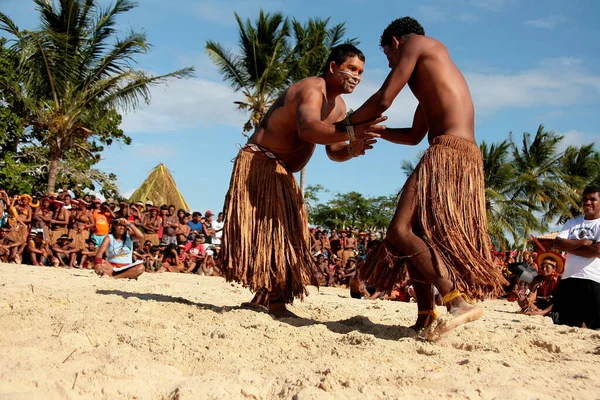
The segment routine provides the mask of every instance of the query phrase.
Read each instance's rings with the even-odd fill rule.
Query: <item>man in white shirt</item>
[[[221,244],[222,233],[224,225],[224,216],[223,212],[219,212],[217,220],[213,220],[212,223],[212,227],[214,231],[214,233],[212,239],[212,244],[215,246],[220,246]]]
[[[553,320],[555,324],[567,325],[577,327],[583,326],[593,329],[600,329],[600,186],[588,186],[583,193],[582,203],[584,215],[567,221],[554,242],[554,248],[568,253],[562,279],[559,285],[553,310]]]

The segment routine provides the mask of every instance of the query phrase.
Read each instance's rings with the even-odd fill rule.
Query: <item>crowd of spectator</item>
[[[98,249],[117,221],[126,219],[144,235],[142,240],[133,242],[133,260],[143,262],[147,272],[173,272],[196,273],[209,276],[222,274],[218,262],[223,226],[223,213],[216,217],[210,209],[203,213],[178,209],[172,205],[154,205],[151,201],[139,202],[116,201],[110,198],[103,201],[86,194],[78,198],[66,186],[54,193],[38,193],[34,196],[27,194],[9,196],[6,191],[0,189],[0,261],[33,265],[92,269],[98,257]]]
[[[97,199],[88,194],[78,198],[64,186],[58,193],[9,195],[0,189],[0,261],[35,265],[74,268],[93,268],[101,242],[111,231],[112,224],[121,219],[127,220],[143,234],[143,239],[133,242],[133,260],[144,263],[146,272],[170,272],[193,273],[209,276],[220,276],[219,254],[223,227],[223,212],[216,217],[210,209],[203,213],[178,209],[172,205],[154,205],[150,200],[145,203]],[[314,260],[314,273],[319,285],[349,288],[351,297],[363,299],[384,299],[408,302],[415,298],[409,277],[394,285],[394,289],[388,292],[378,292],[360,279],[359,270],[370,249],[380,244],[385,237],[384,231],[366,231],[350,227],[331,231],[319,228],[310,228],[311,250]],[[542,253],[509,251],[495,253],[494,266],[502,270],[509,283],[504,298],[518,303],[521,312],[532,315],[550,315],[552,304],[564,265],[564,257],[551,251]]]
[[[351,297],[361,299],[382,299],[408,302],[416,300],[410,277],[406,276],[404,280],[395,284],[393,291],[381,292],[363,282],[360,278],[360,267],[371,248],[380,245],[385,236],[385,232],[365,231],[351,228],[329,231],[319,228],[310,229],[312,254],[315,259],[315,275],[320,285],[349,288]],[[564,265],[564,257],[559,253],[544,250],[540,252],[511,250],[513,251],[494,252],[494,267],[501,269],[508,283],[503,298],[518,304],[519,312],[530,315],[543,315],[550,316],[553,302]],[[437,305],[441,305],[441,298],[434,287]]]

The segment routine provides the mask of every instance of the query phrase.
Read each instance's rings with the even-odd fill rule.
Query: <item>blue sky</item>
[[[348,37],[356,37],[366,57],[366,69],[361,83],[354,94],[344,97],[348,105],[355,109],[378,89],[389,71],[385,57],[377,45],[381,32],[393,19],[407,15],[418,18],[427,34],[445,43],[453,59],[467,79],[473,96],[476,113],[476,137],[478,141],[496,142],[505,139],[511,131],[519,138],[524,131],[535,133],[539,123],[565,136],[563,147],[600,141],[600,55],[598,51],[600,2],[592,0],[533,0],[529,1],[503,0],[378,1],[372,0],[319,1],[235,0],[209,1],[184,0],[140,0],[138,8],[122,15],[119,21],[122,30],[145,30],[154,49],[138,59],[139,67],[155,73],[164,73],[186,66],[196,66],[196,77],[153,90],[152,104],[125,116],[122,128],[134,140],[131,146],[117,145],[104,151],[100,169],[117,174],[119,187],[124,195],[131,194],[158,163],[164,163],[171,171],[180,190],[192,208],[199,211],[221,210],[238,144],[245,143],[240,129],[247,116],[236,110],[233,102],[242,98],[225,84],[204,51],[206,40],[214,40],[232,49],[237,46],[237,27],[232,13],[254,20],[262,7],[266,12],[280,11],[303,22],[310,17],[331,17],[331,24],[346,22]],[[307,184],[321,184],[333,193],[355,191],[371,196],[395,194],[406,180],[400,166],[404,159],[414,160],[416,153],[426,147],[426,142],[413,148],[380,141],[367,155],[344,163],[330,162],[321,146],[307,167]],[[37,17],[32,0],[0,0],[0,7],[22,30],[37,27]],[[388,126],[403,127],[411,123],[416,101],[407,87],[387,112]]]

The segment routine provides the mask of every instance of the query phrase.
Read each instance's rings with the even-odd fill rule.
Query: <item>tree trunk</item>
[[[47,186],[48,193],[54,192],[56,181],[57,173],[58,171],[59,159],[58,155],[54,154],[51,152],[49,168],[48,173],[48,188]]]
[[[305,186],[306,168],[305,166],[300,172],[300,188],[303,199],[304,198]]]

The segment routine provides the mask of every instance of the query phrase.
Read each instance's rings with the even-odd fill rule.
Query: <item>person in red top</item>
[[[184,271],[187,273],[198,271],[205,259],[206,254],[204,246],[204,237],[201,233],[197,235],[195,235],[194,240],[187,243],[184,248],[185,253],[188,254],[188,258],[187,269]]]
[[[541,260],[540,266],[541,274],[535,277],[531,284],[531,289],[529,294],[525,297],[519,298],[518,303],[521,307],[521,312],[530,315],[537,315],[550,316],[561,275],[564,267],[564,262],[560,256],[552,252],[540,254],[537,260]]]

